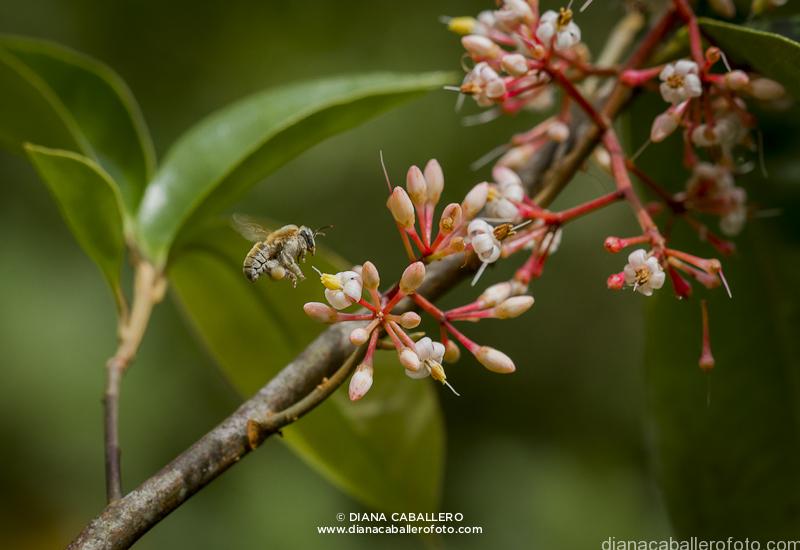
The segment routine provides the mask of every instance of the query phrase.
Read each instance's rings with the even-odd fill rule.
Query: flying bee
[[[246,216],[236,214],[233,218],[233,226],[242,236],[255,243],[246,256],[243,263],[243,274],[251,281],[255,281],[264,273],[268,274],[271,279],[278,280],[288,277],[292,282],[292,286],[296,287],[297,281],[305,278],[303,273],[299,266],[297,261],[304,262],[307,254],[315,255],[316,249],[315,237],[323,234],[320,229],[313,230],[306,226],[286,225],[275,231],[271,232]]]

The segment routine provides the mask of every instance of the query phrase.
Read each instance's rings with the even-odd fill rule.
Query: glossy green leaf
[[[711,19],[702,18],[699,22],[703,31],[719,45],[733,62],[745,63],[760,73],[783,84],[795,98],[800,98],[800,81],[797,77],[797,68],[800,64],[800,44],[782,35],[752,28]]]
[[[27,142],[74,151],[94,160],[109,174],[118,186],[127,213],[133,215],[154,167],[154,153],[147,130],[132,94],[118,75],[100,62],[58,45],[45,41],[2,34],[0,38],[0,74],[3,84],[0,88],[0,142],[7,147],[18,150]]]
[[[111,287],[116,299],[120,298],[120,271],[125,251],[120,197],[117,187],[106,172],[94,161],[76,153],[26,144],[25,151],[36,169],[51,191],[66,222],[81,247],[98,266]],[[47,256],[43,256],[45,265]]]
[[[172,147],[147,190],[139,214],[140,239],[148,256],[157,263],[165,263],[173,240],[191,216],[200,221],[207,214],[217,212],[251,186],[300,153],[326,138],[355,126],[405,100],[448,83],[452,77],[446,73],[432,73],[413,75],[379,73],[375,74],[334,78],[291,85],[258,93],[217,111],[193,127]]]
[[[335,484],[373,508],[384,510],[435,510],[439,504],[444,458],[443,424],[434,386],[428,381],[416,381],[407,378],[391,353],[376,364],[375,383],[366,397],[356,404],[348,400],[346,387],[341,388],[323,404],[284,431],[284,439],[295,452]],[[194,236],[192,243],[183,247],[170,264],[168,274],[174,293],[194,328],[236,388],[244,395],[252,395],[292,359],[323,327],[306,317],[302,310],[303,302],[322,300],[322,288],[313,273],[294,290],[287,281],[260,280],[251,284],[241,273],[241,262],[251,245],[224,224],[216,224]],[[308,260],[311,264],[328,271],[341,269],[343,263],[318,249],[317,256]],[[309,275],[310,267],[306,264],[303,270]]]

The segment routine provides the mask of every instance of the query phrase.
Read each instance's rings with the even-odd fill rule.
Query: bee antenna
[[[317,236],[325,236],[327,235],[323,231],[328,229],[332,229],[336,226],[332,225],[327,225],[319,228],[315,230],[314,235]]]

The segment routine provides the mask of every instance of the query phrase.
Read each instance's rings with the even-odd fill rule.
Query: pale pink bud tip
[[[417,327],[421,323],[421,319],[420,315],[414,312],[405,312],[400,318],[399,323],[403,328],[408,329],[412,329]]]
[[[439,226],[440,231],[445,234],[450,233],[461,224],[462,218],[462,210],[460,205],[456,203],[452,203],[445,207],[440,219]]]
[[[456,343],[451,340],[448,340],[445,346],[445,352],[443,357],[443,361],[451,364],[457,362],[459,359],[461,354],[460,349]]]
[[[486,181],[473,187],[466,196],[462,204],[462,213],[466,220],[470,220],[482,210],[486,203],[488,197],[489,185]]]
[[[514,318],[520,316],[532,307],[534,303],[534,299],[533,296],[516,296],[507,299],[495,308],[495,314],[498,319],[505,319]]]
[[[372,365],[366,364],[360,364],[351,378],[349,388],[349,396],[350,400],[355,401],[359,400],[368,392],[372,385],[373,381],[373,369]]]
[[[399,361],[404,368],[411,371],[415,372],[419,370],[420,366],[420,360],[417,354],[412,349],[408,348],[404,348],[399,354]]]
[[[440,197],[444,186],[444,177],[442,169],[440,165],[436,159],[430,159],[426,165],[424,171],[424,175],[427,185],[427,199],[430,204],[434,204],[438,203]]]
[[[620,272],[611,275],[607,280],[607,285],[608,289],[613,290],[622,290],[625,285],[625,277],[624,273]]]
[[[726,74],[724,78],[724,82],[730,90],[736,91],[740,91],[746,88],[750,81],[749,76],[743,71],[737,69]]]
[[[467,51],[473,56],[481,58],[492,58],[496,57],[502,53],[501,48],[490,39],[480,35],[468,35],[461,39],[462,44]]]
[[[372,262],[368,261],[363,264],[361,274],[364,287],[371,289],[377,289],[380,283],[380,280],[378,270]]]
[[[308,316],[316,321],[326,323],[332,323],[336,321],[338,317],[338,314],[336,310],[325,304],[317,302],[309,302],[304,305],[303,308],[305,312]]]
[[[515,366],[512,360],[507,355],[500,351],[487,346],[481,346],[475,355],[479,362],[492,372],[501,373],[511,373],[515,371]]]
[[[350,334],[349,338],[352,344],[358,346],[362,345],[367,342],[370,333],[366,329],[362,328],[355,328]]]
[[[610,236],[605,239],[604,246],[606,250],[612,253],[617,253],[621,251],[625,246],[624,241],[618,237]]]
[[[396,222],[405,228],[411,228],[414,224],[414,208],[410,198],[404,189],[400,187],[395,187],[387,201],[387,206]]]
[[[657,116],[652,125],[650,138],[655,143],[661,142],[674,132],[678,127],[680,119],[670,112],[666,112]]]
[[[418,206],[424,204],[427,199],[427,186],[425,178],[421,170],[416,166],[411,166],[407,172],[406,185],[409,196],[414,204]]]
[[[516,53],[514,54],[508,54],[504,56],[501,62],[502,68],[511,75],[516,76],[520,76],[526,74],[529,70],[526,58],[521,54]]]
[[[419,261],[413,263],[406,268],[401,277],[400,284],[400,291],[405,294],[413,293],[422,283],[424,280],[426,272],[425,265]]]
[[[770,79],[761,77],[751,80],[748,87],[748,91],[754,98],[765,101],[773,101],[783,98],[786,94],[785,88],[779,83]]]

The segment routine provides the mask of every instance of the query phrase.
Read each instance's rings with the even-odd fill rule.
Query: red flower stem
[[[371,320],[374,318],[374,314],[370,313],[368,314],[356,314],[342,313],[338,313],[336,320],[337,322],[344,321],[358,321]]]
[[[415,293],[416,294],[411,295],[411,299],[421,308],[428,313],[438,320],[445,321],[446,317],[445,313],[432,303],[419,294]]]
[[[701,300],[702,321],[702,349],[699,364],[703,370],[708,370],[714,367],[714,358],[711,349],[710,339],[709,320],[707,301],[705,300]]]
[[[419,235],[416,230],[413,226],[404,230],[406,234],[411,237],[411,239],[423,255],[429,253],[428,247],[421,239]]]
[[[382,310],[384,314],[391,312],[395,306],[401,299],[405,297],[405,294],[398,289],[397,290],[388,301]]]
[[[360,298],[358,302],[357,303],[362,306],[368,309],[374,313],[378,313],[379,309],[378,307],[370,303],[366,300],[364,298]]]
[[[406,233],[400,224],[396,223],[397,228],[400,234],[403,245],[409,259],[412,262],[416,260],[416,256],[412,248]]]
[[[699,67],[703,67],[705,63],[705,58],[703,54],[702,40],[699,25],[695,15],[687,0],[674,0],[674,5],[678,14],[685,22],[687,26],[689,37],[690,47],[693,59],[697,63]]]
[[[483,309],[483,306],[476,301],[469,304],[452,309],[445,312],[444,311],[444,315],[449,318],[453,316],[456,316],[464,313],[471,312],[478,310]]]
[[[714,259],[704,259],[684,252],[679,250],[671,249],[666,248],[663,252],[669,257],[673,257],[695,266],[710,274],[715,275],[721,270],[721,266],[718,260]]]
[[[406,346],[410,347],[412,350],[415,349],[415,342],[407,334],[400,325],[393,321],[389,321],[388,324],[396,333],[400,338]]]
[[[675,197],[639,168],[630,160],[626,160],[626,167],[641,181],[655,193],[676,213],[681,213],[685,211],[685,208],[683,202],[675,199]]]
[[[608,129],[609,125],[605,117],[600,114],[594,107],[561,71],[548,68],[547,71],[551,76],[564,90],[566,94],[578,104],[581,108],[592,120],[600,129],[604,130]]]
[[[430,248],[433,226],[433,219],[434,215],[435,205],[431,204],[427,204],[425,210],[426,215],[425,218],[425,231],[424,235],[425,241]]]
[[[476,343],[471,340],[455,328],[451,323],[447,321],[443,321],[442,326],[446,328],[446,330],[450,332],[456,340],[460,343],[472,354],[476,354],[481,347]]]
[[[397,335],[393,330],[391,326],[387,323],[382,324],[383,325],[393,344],[398,351],[402,351],[405,347],[403,343],[402,343]]]
[[[493,308],[470,312],[465,312],[457,314],[447,314],[448,319],[452,321],[462,320],[463,321],[467,320],[472,321],[472,320],[476,321],[480,319],[493,318],[495,317],[495,313]]]
[[[362,364],[366,364],[371,365],[373,362],[373,357],[377,346],[378,338],[380,330],[376,329],[371,332],[370,339]]]
[[[669,9],[643,39],[638,48],[625,64],[626,69],[636,68],[644,64],[652,54],[661,44],[666,36],[672,28],[676,21],[676,11],[673,9]]]

